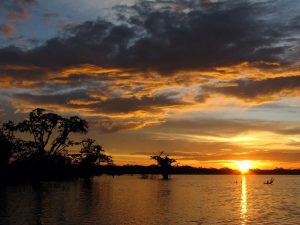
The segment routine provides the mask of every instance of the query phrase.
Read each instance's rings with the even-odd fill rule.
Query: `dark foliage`
[[[150,158],[157,161],[157,163],[161,170],[161,173],[163,177],[163,179],[168,180],[169,178],[170,169],[172,168],[172,163],[176,162],[176,160],[172,158],[169,158],[168,155],[164,155],[164,152],[162,152],[158,155],[150,156]]]
[[[84,139],[81,143],[82,147],[80,151],[81,155],[81,159],[80,164],[86,177],[93,173],[92,172],[94,166],[98,165],[102,162],[106,162],[107,163],[112,164],[112,157],[105,154],[103,148],[99,145],[95,143],[95,140],[91,139]]]
[[[88,122],[76,116],[65,118],[57,114],[48,112],[43,109],[38,108],[29,113],[29,118],[17,124],[11,121],[2,124],[0,128],[0,165],[5,166],[7,171],[0,172],[10,176],[10,180],[14,177],[28,177],[40,179],[50,177],[63,176],[84,175],[88,172],[90,175],[92,167],[102,162],[112,163],[112,158],[104,153],[103,148],[99,145],[95,144],[95,141],[91,139],[85,139],[82,141],[75,141],[70,138],[70,134],[83,134],[87,133],[88,126]],[[69,154],[68,148],[75,145],[82,145],[79,155],[77,164],[73,156]]]
[[[126,174],[135,175],[156,174],[161,174],[160,168],[156,165],[147,166],[135,165],[125,165],[121,166],[113,165],[115,166],[109,165],[104,166],[99,166],[95,167],[94,172],[96,174],[120,175]],[[176,166],[171,168],[172,174],[183,175],[188,175],[186,174],[193,175],[240,175],[240,171],[227,168],[205,168],[199,167],[199,168],[188,166]],[[280,169],[268,170],[262,170],[254,169],[249,171],[250,174],[263,175],[300,175],[300,169],[284,169],[278,168]]]
[[[22,122],[17,125],[17,130],[24,133],[29,133],[33,139],[30,141],[30,145],[41,155],[45,155],[48,143],[52,140],[49,150],[47,154],[51,155],[55,155],[63,153],[67,147],[77,144],[69,138],[70,134],[75,133],[80,133],[82,134],[87,132],[88,124],[85,120],[83,120],[76,116],[68,118],[65,118],[53,113],[48,113],[43,109],[38,108],[30,112],[28,119]]]
[[[12,153],[13,146],[11,142],[5,135],[1,134],[0,135],[0,166],[8,164],[10,157],[11,159]]]
[[[103,149],[101,145],[95,144],[95,140],[91,139],[84,139],[81,143],[82,147],[80,152],[83,156],[82,163],[93,164],[99,164],[102,162],[112,163],[112,157],[105,154]]]

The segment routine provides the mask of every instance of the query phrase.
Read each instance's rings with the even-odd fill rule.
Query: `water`
[[[226,175],[222,176],[212,175],[174,175],[171,180],[165,181],[158,179],[141,179],[137,176],[122,176],[113,178],[106,176],[94,177],[90,184],[81,179],[63,182],[44,182],[34,185],[0,185],[0,225],[7,225],[14,224],[21,225],[78,225],[115,225],[120,224],[129,225],[188,224],[286,224],[300,224],[300,176],[272,176],[276,179],[273,185],[264,185],[263,182],[271,176],[240,176]]]

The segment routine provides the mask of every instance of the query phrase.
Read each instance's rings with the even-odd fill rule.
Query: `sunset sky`
[[[253,167],[264,168],[300,168],[300,0],[244,0],[238,1],[222,0],[52,0],[0,0],[0,121],[24,119],[29,111],[38,107],[47,109],[66,116],[77,115],[89,121],[89,137],[96,139],[113,158],[116,164],[152,164],[149,155],[163,151],[175,157],[181,165],[209,167],[234,167],[236,160],[253,160]]]

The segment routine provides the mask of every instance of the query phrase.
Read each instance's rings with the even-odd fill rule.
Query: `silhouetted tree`
[[[37,152],[40,156],[44,156],[47,152],[48,155],[56,155],[61,154],[68,147],[77,143],[69,139],[70,134],[75,133],[87,133],[88,124],[85,120],[78,118],[80,117],[74,116],[69,118],[65,118],[58,115],[54,113],[48,113],[43,109],[38,108],[29,113],[29,118],[21,122],[17,126],[17,130],[21,132],[29,133],[33,140],[31,141],[29,145],[33,151]],[[48,152],[45,147],[49,144],[50,146]]]
[[[6,136],[7,139],[11,140],[15,138],[15,133],[17,130],[17,125],[12,121],[8,121],[7,123],[3,123],[0,129],[0,133],[5,136]]]
[[[95,143],[95,140],[91,139],[84,139],[81,143],[82,147],[80,151],[80,152],[82,155],[81,166],[82,164],[85,174],[86,175],[90,176],[90,172],[93,166],[98,164],[98,165],[102,162],[107,162],[105,163],[111,164],[112,162],[112,157],[108,155],[104,154],[104,152],[103,147]]]
[[[12,152],[12,144],[7,138],[5,135],[0,134],[0,166],[8,163],[10,158],[11,158]]]
[[[163,179],[168,180],[169,178],[170,169],[172,168],[172,163],[176,162],[176,160],[172,158],[169,158],[168,155],[165,155],[164,152],[162,152],[158,155],[150,156],[150,158],[157,161],[157,163],[161,170],[161,173],[163,177]]]
[[[104,154],[104,151],[101,145],[95,144],[95,140],[91,139],[84,139],[81,143],[82,147],[80,151],[80,152],[83,156],[83,161],[88,161],[90,165],[91,164],[100,164],[101,162],[112,163],[112,157],[108,155]]]
[[[15,124],[11,121],[8,122],[3,124],[2,124],[0,128],[0,166],[8,164],[8,163],[11,158],[13,154],[14,148],[14,138],[15,140],[14,133],[16,128]]]
[[[81,174],[81,168],[85,174],[87,171],[90,175],[94,166],[103,162],[110,164],[112,163],[112,158],[104,153],[103,147],[95,143],[95,140],[89,139],[85,139],[82,141],[75,141],[70,138],[71,134],[83,134],[87,132],[88,127],[88,123],[84,120],[76,116],[65,118],[57,114],[48,112],[43,109],[38,108],[29,113],[29,117],[17,124],[11,121],[1,124],[0,129],[0,165],[11,164],[6,168],[15,174],[28,174],[32,177],[39,178],[60,174],[64,174],[68,175],[75,171]],[[68,155],[68,147],[81,144],[80,154],[75,154],[79,163],[76,163],[72,155]],[[79,164],[83,167],[72,166],[76,164]]]

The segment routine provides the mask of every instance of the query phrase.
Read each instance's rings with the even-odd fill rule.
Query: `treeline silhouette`
[[[93,170],[94,175],[99,175],[104,174],[116,176],[119,175],[123,175],[127,174],[132,175],[162,175],[161,168],[156,165],[143,166],[141,165],[120,165],[122,166],[114,165],[101,165],[97,167],[96,166],[94,172]],[[173,166],[169,169],[168,177],[170,174],[179,175],[240,175],[241,171],[228,168],[205,168],[201,167],[181,166]],[[288,169],[278,168],[270,170],[252,169],[249,170],[248,174],[257,175],[300,175],[300,169]]]
[[[107,174],[112,176],[126,174],[161,174],[164,180],[169,180],[169,174],[240,174],[239,171],[226,168],[217,169],[215,168],[196,168],[188,166],[172,166],[177,161],[162,152],[157,155],[150,156],[150,159],[155,160],[157,164],[149,166],[130,165],[120,166],[114,165],[111,156],[107,155],[101,145],[97,144],[95,140],[88,138],[84,138],[79,141],[73,140],[71,136],[75,134],[79,135],[88,133],[88,122],[76,116],[66,118],[54,113],[48,112],[44,109],[38,108],[29,113],[28,118],[18,123],[11,121],[1,124],[0,129],[0,178],[2,182],[6,180],[14,181],[31,180],[64,179],[79,177],[83,177],[88,178],[93,175]],[[279,168],[274,170],[264,170],[254,169],[250,170],[250,174],[300,174],[300,169],[296,170],[288,170]],[[72,148],[78,148],[78,153],[72,154],[69,149]]]
[[[63,179],[81,176],[88,178],[89,176],[104,173],[113,175],[125,173],[124,168],[113,165],[112,157],[104,153],[103,148],[92,139],[86,138],[77,142],[70,137],[75,134],[86,134],[88,131],[88,122],[76,116],[66,118],[54,113],[48,112],[44,109],[38,108],[29,113],[28,118],[18,123],[11,121],[1,124],[0,129],[0,178],[3,180],[22,180]],[[171,170],[172,164],[177,161],[162,152],[158,155],[150,156],[150,158],[156,161],[157,165],[147,172],[151,173],[161,173],[164,179],[168,180]],[[70,154],[69,147],[75,147],[79,148],[79,152],[75,154]],[[127,173],[134,173],[132,170]],[[106,167],[100,165],[104,163]],[[144,173],[143,171],[138,173]]]
[[[157,174],[164,176],[160,167],[156,165],[145,166],[137,165],[125,165],[119,166],[115,165],[111,166],[112,165],[109,165],[105,166],[99,166],[97,170],[95,171],[97,174],[122,175],[126,174],[137,175],[159,175]],[[213,168],[197,168],[189,166],[173,166],[169,168],[168,172],[168,176],[171,174],[184,175],[189,174],[194,175],[192,174],[215,175],[236,174],[240,174],[240,172],[236,170],[233,170],[229,168],[219,168],[221,169]],[[167,178],[162,177],[165,179]]]

